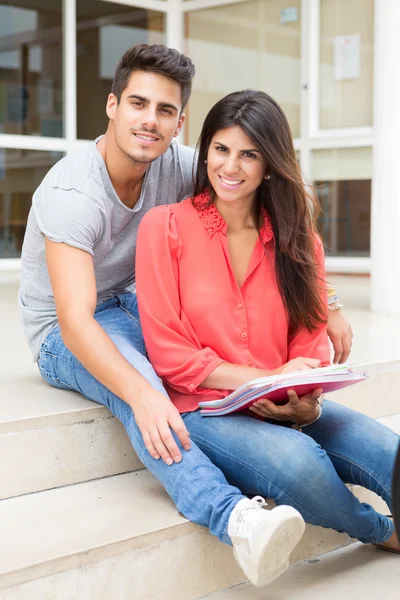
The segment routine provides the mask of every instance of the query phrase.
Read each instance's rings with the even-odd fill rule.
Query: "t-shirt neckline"
[[[105,172],[108,185],[113,194],[114,197],[120,206],[124,209],[130,213],[137,213],[143,208],[145,194],[145,190],[147,183],[149,172],[151,168],[154,161],[151,163],[144,176],[142,184],[139,198],[137,202],[133,208],[130,208],[125,204],[122,201],[114,188],[109,175],[108,170],[103,157],[97,148],[97,143],[104,137],[104,133],[96,138],[92,144],[92,147],[96,155],[100,165],[104,172]]]

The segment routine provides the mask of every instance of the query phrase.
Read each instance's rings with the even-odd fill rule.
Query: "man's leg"
[[[222,472],[192,442],[190,452],[182,449],[183,461],[168,466],[161,460],[153,459],[146,449],[140,431],[137,427],[131,407],[111,392],[91,375],[65,346],[58,326],[50,332],[40,351],[39,366],[43,378],[54,386],[77,391],[88,398],[104,405],[121,421],[127,432],[133,447],[143,463],[163,485],[180,512],[193,522],[204,525],[223,542],[231,544],[227,529],[229,518],[234,508],[244,497],[240,490],[228,484]],[[146,358],[144,344],[136,309],[136,300],[134,295],[125,295],[120,298],[112,299],[101,305],[95,315],[96,319],[109,335],[127,361],[144,376],[154,388],[166,394],[161,382]]]
[[[360,503],[344,484],[326,452],[309,436],[284,426],[263,422],[246,415],[236,414],[223,417],[201,417],[198,411],[185,415],[184,420],[192,439],[224,473],[228,481],[249,495],[257,494],[274,499],[278,505],[286,504],[295,507],[302,515],[306,522],[347,532],[350,536],[366,543],[374,543],[388,540],[393,532],[393,524],[390,519],[377,513],[372,507]]]
[[[204,525],[223,542],[232,544],[237,561],[251,582],[257,586],[265,585],[283,573],[289,565],[289,555],[304,533],[304,521],[296,510],[290,507],[282,506],[271,511],[263,510],[265,502],[260,498],[248,499],[235,487],[228,484],[223,474],[192,441],[190,452],[182,449],[183,461],[167,466],[161,459],[155,461],[147,451],[130,406],[117,397],[95,379],[66,348],[57,327],[49,334],[41,349],[39,367],[45,380],[54,386],[78,391],[88,398],[104,404],[124,425],[134,449],[144,464],[164,486],[180,512],[193,522]],[[96,319],[109,335],[125,358],[148,380],[153,387],[166,394],[159,379],[146,358],[137,310],[136,299],[132,294],[108,301],[96,311]]]

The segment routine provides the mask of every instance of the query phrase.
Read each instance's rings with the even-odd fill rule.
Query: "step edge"
[[[79,550],[72,553],[25,566],[6,572],[0,573],[0,590],[6,589],[45,577],[75,569],[126,553],[150,548],[186,535],[196,534],[203,531],[208,531],[203,526],[194,524],[187,520],[186,522],[178,523],[136,535],[123,540],[107,543],[88,549]]]
[[[80,409],[74,409],[35,416],[15,419],[10,419],[6,421],[0,421],[0,435],[9,435],[23,433],[28,431],[52,428],[56,428],[108,418],[115,418],[105,406],[99,404],[92,407],[87,407]]]
[[[49,427],[60,427],[72,424],[106,418],[114,418],[113,416],[105,406],[93,402],[93,406],[87,406],[80,408],[67,409],[40,415],[10,419],[3,421],[0,420],[0,435],[4,435],[39,429],[46,429]],[[392,373],[400,371],[400,359],[395,359],[388,361],[377,361],[350,365],[355,370],[367,371],[371,377],[385,373]],[[82,402],[89,402],[86,398],[82,397]],[[43,425],[44,419],[49,424]]]

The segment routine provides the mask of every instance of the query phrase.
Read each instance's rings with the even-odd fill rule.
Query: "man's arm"
[[[97,298],[95,276],[92,256],[88,253],[63,243],[50,242],[46,237],[46,257],[62,338],[67,347],[93,376],[113,393],[130,405],[133,410],[137,424],[142,434],[146,447],[153,458],[162,458],[168,464],[180,461],[182,457],[171,433],[171,427],[175,432],[184,448],[189,450],[190,444],[188,432],[177,410],[167,397],[152,388],[145,378],[136,371],[120,353],[110,338],[94,318]]]
[[[341,364],[346,362],[349,356],[351,351],[353,334],[352,329],[349,323],[343,315],[341,310],[342,306],[335,290],[332,286],[328,286],[328,311],[327,332],[334,349],[334,357],[333,362]]]

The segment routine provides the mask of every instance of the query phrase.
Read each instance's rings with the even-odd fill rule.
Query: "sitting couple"
[[[216,104],[207,116],[200,139],[194,190],[192,181],[193,151],[173,142],[184,122],[183,110],[189,98],[194,68],[189,58],[163,46],[139,45],[128,50],[118,64],[106,109],[110,124],[105,135],[55,164],[35,193],[23,247],[19,301],[26,335],[43,378],[54,387],[74,390],[106,406],[123,423],[133,447],[145,466],[161,481],[179,511],[189,519],[205,526],[224,543],[232,544],[237,561],[253,584],[261,587],[286,570],[291,552],[302,536],[306,522],[343,531],[363,542],[399,550],[392,520],[357,500],[344,483],[359,484],[375,491],[391,506],[390,487],[398,436],[374,420],[321,397],[321,389],[299,399],[294,392],[282,407],[260,399],[250,413],[203,419],[198,412],[198,400],[221,398],[248,380],[262,375],[308,369],[330,363],[327,330],[334,343],[336,361],[348,358],[352,332],[338,310],[328,310],[323,251],[314,227],[315,208],[301,180],[288,123],[279,106],[263,92],[247,91],[231,94]],[[274,499],[278,507],[265,511],[266,497]],[[338,307],[335,295],[330,308]]]

